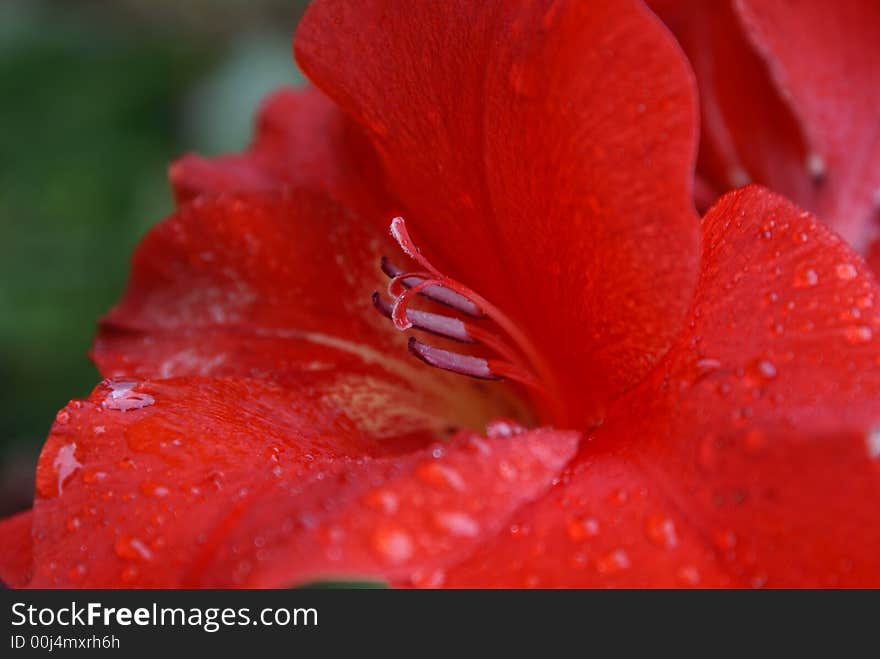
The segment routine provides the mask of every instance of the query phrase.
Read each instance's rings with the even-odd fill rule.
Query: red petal
[[[32,511],[26,511],[4,519],[0,520],[0,583],[13,588],[21,588],[26,586],[30,580],[33,555],[33,540],[32,533],[33,515]]]
[[[780,0],[706,3],[699,0],[651,0],[651,5],[675,33],[689,57],[697,75],[702,103],[703,131],[699,166],[701,173],[721,191],[741,185],[748,178],[784,193],[821,217],[864,253],[876,232],[875,222],[880,204],[880,130],[876,109],[880,101],[880,6],[871,0],[849,0],[842,2],[811,1],[794,4]]]
[[[504,401],[504,389],[460,383],[460,378],[422,367],[407,354],[406,338],[374,310],[370,294],[387,283],[379,267],[381,252],[391,239],[318,194],[302,191],[286,191],[276,194],[249,194],[197,199],[151,231],[135,253],[131,279],[123,300],[104,320],[92,354],[102,374],[109,377],[164,378],[187,375],[232,375],[270,378],[278,382],[295,381],[302,374],[342,368],[357,377],[388,374],[405,380],[433,400],[432,407],[446,410],[448,423],[480,427],[493,416],[517,414]]]
[[[648,380],[620,401],[551,495],[513,516],[513,526],[449,575],[448,585],[715,586],[880,586],[880,531],[875,504],[880,494],[880,315],[880,291],[861,259],[834,235],[783,199],[755,186],[725,196],[704,218],[705,258],[688,331]]]
[[[516,507],[542,493],[576,450],[577,434],[536,431],[511,437],[480,439],[463,433],[451,441],[400,455],[396,447],[408,429],[423,443],[431,438],[413,412],[386,399],[377,407],[380,390],[345,391],[334,382],[304,380],[295,392],[260,381],[241,379],[181,379],[140,383],[124,398],[101,385],[86,402],[75,402],[61,412],[40,459],[35,507],[35,586],[283,586],[337,574],[390,578],[421,571],[427,576],[462,556],[489,534],[495,533]],[[138,402],[129,410],[120,409],[120,400]]]
[[[323,93],[313,89],[280,89],[266,99],[258,112],[254,142],[246,152],[209,159],[190,153],[172,164],[169,173],[178,203],[182,204],[201,194],[210,193],[278,190],[286,185],[323,191],[343,205],[364,212],[376,212],[383,202],[376,158],[363,135]]]
[[[642,378],[680,330],[698,263],[698,231],[692,208],[690,183],[695,144],[695,96],[686,63],[656,20],[638,2],[460,3],[442,9],[431,3],[328,0],[311,4],[298,30],[294,49],[304,71],[365,129],[376,148],[393,192],[405,209],[415,237],[433,262],[513,316],[546,352],[569,404],[572,424],[597,421],[610,400]]]
[[[795,5],[779,0],[744,1],[736,5],[749,37],[767,61],[771,75],[801,122],[813,151],[824,160],[826,174],[811,208],[861,251],[866,250],[868,241],[876,235],[876,220],[880,205],[880,117],[877,112],[880,104],[880,5],[874,0],[847,0],[832,3],[815,0]]]
[[[698,167],[699,175],[714,187],[715,196],[753,181],[761,182],[790,197],[809,203],[813,199],[815,186],[806,169],[807,148],[797,121],[771,79],[764,63],[743,34],[740,24],[727,1],[709,2],[702,0],[650,0],[650,5],[674,33],[688,56],[699,83],[702,131]]]

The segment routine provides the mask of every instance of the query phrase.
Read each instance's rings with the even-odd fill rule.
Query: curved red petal
[[[12,588],[21,588],[27,586],[31,578],[31,574],[33,554],[33,538],[32,534],[33,512],[29,510],[4,519],[0,520],[0,585],[5,585]]]
[[[376,157],[366,139],[355,125],[345,117],[339,107],[318,90],[282,88],[267,97],[258,111],[253,144],[243,153],[207,158],[194,154],[184,155],[170,166],[169,175],[177,202],[181,205],[199,195],[207,193],[268,191],[290,186],[322,191],[344,206],[366,213],[376,213],[385,205]]]
[[[495,533],[511,510],[542,493],[577,449],[578,434],[537,431],[493,440],[462,434],[447,443],[433,443],[420,414],[390,400],[381,389],[345,390],[334,377],[303,379],[296,391],[259,380],[190,378],[100,385],[87,401],[71,403],[59,416],[40,458],[34,514],[34,587],[284,586],[338,574],[392,578],[403,572],[435,571],[460,558],[488,534]],[[390,382],[386,384],[405,392],[405,385]]]
[[[690,60],[698,81],[701,112],[701,136],[698,171],[700,177],[712,185],[716,197],[730,189],[740,187],[752,181],[771,186],[775,190],[809,205],[813,200],[816,187],[806,168],[808,148],[797,120],[772,80],[763,61],[746,38],[728,0],[709,2],[702,0],[650,0],[649,4],[673,32]],[[705,211],[711,205],[699,199]]]
[[[831,3],[814,0],[794,4],[781,0],[755,2],[742,0],[736,8],[756,51],[766,58],[770,73],[802,124],[815,156],[821,159],[824,174],[815,202],[810,207],[861,251],[865,251],[870,240],[876,237],[878,213],[880,209],[880,120],[877,109],[880,104],[880,5],[872,0],[847,0]]]
[[[423,368],[408,356],[405,337],[375,311],[370,295],[387,281],[379,267],[382,250],[391,239],[318,193],[288,190],[277,193],[254,193],[195,199],[151,231],[137,249],[127,290],[121,302],[104,318],[92,355],[104,377],[166,378],[185,375],[263,377],[279,382],[297,381],[301,374],[343,369],[355,377],[392,375],[410,383],[447,413],[447,423],[479,428],[496,415],[516,415],[503,389],[460,383],[460,378]]]
[[[657,20],[638,2],[457,2],[442,8],[430,3],[326,0],[312,3],[297,31],[294,51],[303,70],[362,126],[376,147],[392,192],[405,210],[408,224],[431,261],[511,315],[544,350],[568,402],[570,422],[579,426],[599,420],[609,401],[641,379],[672,342],[686,311],[699,257],[697,220],[692,210],[691,185],[696,125],[694,88],[685,60]],[[548,281],[564,281],[566,286],[547,286]]]
[[[550,495],[513,516],[511,528],[449,574],[448,585],[637,586],[880,586],[880,534],[875,503],[880,493],[880,349],[880,291],[860,257],[812,217],[764,189],[751,186],[727,195],[704,217],[705,257],[688,330],[651,377],[621,400]]]

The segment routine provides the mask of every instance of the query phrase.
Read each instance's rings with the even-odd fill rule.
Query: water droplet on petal
[[[448,466],[437,462],[427,461],[419,465],[416,470],[417,476],[423,481],[432,485],[446,488],[450,488],[457,491],[464,491],[466,488],[466,482],[459,472]]]
[[[121,411],[126,411],[143,408],[154,404],[155,400],[151,395],[134,391],[134,388],[140,383],[131,381],[121,381],[105,380],[103,384],[111,389],[102,402],[102,407],[106,409]]]
[[[872,340],[873,334],[871,328],[866,325],[853,325],[846,328],[845,333],[847,341],[853,344],[862,344],[870,342]]]
[[[486,427],[486,436],[494,439],[499,438],[507,438],[524,432],[526,428],[517,422],[506,419],[498,419],[488,423]]]
[[[777,370],[775,365],[767,359],[760,358],[752,361],[747,367],[747,374],[750,380],[757,382],[765,381],[774,379],[777,375]]]
[[[409,534],[401,529],[391,528],[383,528],[376,531],[373,537],[373,546],[375,550],[381,558],[390,563],[401,563],[406,561],[411,558],[414,552],[414,544]]]
[[[880,460],[880,426],[870,429],[865,438],[868,454],[871,459]]]
[[[567,532],[570,539],[575,542],[580,542],[584,540],[598,536],[600,532],[600,526],[598,520],[592,517],[579,517],[569,520],[567,526]]]
[[[132,560],[148,560],[152,559],[153,555],[151,551],[141,539],[122,536],[115,542],[115,552],[121,558]]]
[[[697,586],[700,582],[701,578],[698,570],[695,566],[689,565],[682,566],[675,575],[680,583],[687,586]]]
[[[600,574],[607,575],[613,575],[629,568],[631,564],[628,556],[624,550],[620,549],[616,549],[598,559],[596,563],[596,567]]]
[[[396,494],[387,489],[381,488],[369,492],[363,497],[363,504],[372,509],[388,515],[392,515],[398,510],[399,504],[399,500]]]
[[[836,273],[838,277],[843,280],[850,280],[856,277],[858,273],[856,268],[853,264],[849,263],[841,263],[836,266]]]
[[[666,549],[673,549],[678,546],[678,538],[676,528],[672,519],[662,515],[653,515],[648,519],[646,528],[649,539],[655,544]]]
[[[167,487],[156,484],[150,481],[143,481],[140,486],[141,491],[144,495],[152,497],[164,497],[168,495],[170,491]]]
[[[802,270],[796,275],[794,283],[796,287],[802,288],[815,286],[818,282],[819,278],[815,270],[809,268]]]
[[[75,442],[60,447],[53,462],[53,467],[57,476],[57,494],[60,495],[63,490],[63,486],[70,477],[83,466],[76,458],[76,450],[77,446]]]
[[[413,585],[418,588],[434,589],[442,587],[446,577],[445,572],[439,569],[434,570],[419,570],[410,574],[410,580]]]
[[[434,519],[435,525],[453,535],[463,537],[474,537],[478,535],[480,531],[480,525],[474,518],[467,514],[462,512],[443,512],[435,514]]]

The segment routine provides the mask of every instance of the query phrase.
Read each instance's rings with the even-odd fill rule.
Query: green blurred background
[[[165,173],[168,163],[186,150],[210,155],[243,148],[249,140],[253,109],[265,93],[279,85],[303,82],[291,59],[291,37],[306,0],[0,0],[0,335],[0,516],[30,505],[35,460],[55,414],[70,399],[87,395],[100,378],[86,356],[98,318],[118,299],[126,280],[130,255],[140,236],[172,209]]]

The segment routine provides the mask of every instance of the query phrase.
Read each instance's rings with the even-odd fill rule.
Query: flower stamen
[[[416,271],[404,271],[383,256],[381,263],[382,270],[389,278],[388,293],[393,301],[389,302],[378,293],[373,293],[373,302],[378,311],[390,319],[398,330],[418,329],[440,337],[484,348],[498,358],[459,353],[427,344],[411,337],[408,344],[410,352],[424,362],[437,368],[484,380],[507,380],[521,384],[549,399],[549,373],[538,352],[523,331],[500,310],[471,289],[444,274],[425,257],[410,236],[402,217],[392,219],[390,231],[403,252],[421,267]],[[467,321],[451,316],[409,308],[413,301],[420,297],[439,303],[476,320]],[[497,331],[479,323],[490,323]]]

